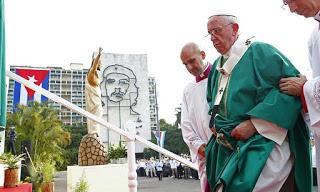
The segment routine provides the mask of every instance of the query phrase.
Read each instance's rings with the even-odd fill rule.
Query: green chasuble
[[[298,71],[285,56],[272,46],[264,43],[254,42],[248,49],[233,70],[227,87],[220,103],[220,107],[217,115],[215,119],[215,127],[218,133],[223,133],[233,148],[232,150],[217,143],[213,136],[209,141],[206,148],[206,168],[208,180],[212,190],[215,190],[218,184],[223,183],[225,192],[248,192],[253,190],[260,174],[271,152],[275,145],[275,142],[264,137],[257,133],[247,140],[243,141],[236,140],[230,136],[231,131],[240,123],[253,117],[268,121],[288,130],[288,137],[291,152],[294,158],[294,169],[296,190],[300,192],[311,192],[311,167],[309,137],[309,132],[303,120],[301,113],[301,107],[300,98],[289,96],[280,92],[278,84],[281,77],[297,76]],[[215,62],[208,78],[208,92],[207,97],[211,113],[219,84],[220,74],[216,68],[222,59],[218,58]]]

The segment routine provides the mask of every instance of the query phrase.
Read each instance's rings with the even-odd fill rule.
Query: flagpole
[[[5,23],[4,4],[4,0],[0,0],[0,91],[1,89],[0,96],[0,137],[1,141],[0,146],[0,151],[1,155],[4,151],[5,141],[5,130],[4,132],[6,125],[6,114],[7,108],[6,110],[7,101],[6,97],[7,95],[6,82],[7,84],[5,72],[6,74],[5,50]]]
[[[157,95],[157,91],[156,87],[157,83],[155,83],[155,98],[156,114],[157,128],[156,132],[157,131],[158,138],[157,141],[157,145],[161,146],[160,145],[160,129],[159,120],[158,113],[159,107],[158,109]],[[159,152],[159,162],[161,159],[161,152]]]

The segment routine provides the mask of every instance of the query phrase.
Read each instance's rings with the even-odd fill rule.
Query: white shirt
[[[144,162],[140,162],[139,165],[140,169],[142,166],[142,168],[146,168],[146,163]]]
[[[172,170],[173,169],[177,168],[177,162],[175,160],[171,160],[170,162],[170,166]]]
[[[207,79],[204,79],[198,83],[194,82],[190,83],[185,87],[183,94],[183,99],[181,109],[181,127],[184,141],[188,146],[190,150],[191,157],[193,162],[196,162],[199,147],[203,144],[206,144],[210,138],[212,134],[211,130],[209,128],[209,123],[210,117],[208,114],[208,105],[206,97],[207,85]]]
[[[157,161],[159,162],[156,162],[156,170],[159,171],[163,171],[163,163],[161,161]]]

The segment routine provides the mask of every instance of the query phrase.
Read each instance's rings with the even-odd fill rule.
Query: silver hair
[[[238,21],[237,17],[233,16],[222,16],[230,23],[237,23],[238,25]]]

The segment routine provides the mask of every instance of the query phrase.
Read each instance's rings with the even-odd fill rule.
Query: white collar
[[[320,11],[318,11],[316,15],[314,17],[315,20],[319,22],[320,22]]]
[[[229,58],[231,54],[233,49],[235,49],[232,47],[236,44],[237,40],[236,40],[229,50],[224,54],[221,56],[225,59]]]
[[[241,43],[243,41],[239,40],[239,37],[238,37],[231,47],[226,53],[222,55],[223,59],[227,59],[231,56],[230,55],[234,53],[234,52]],[[217,65],[217,69],[221,67],[220,65]]]
[[[235,49],[238,48],[242,41],[238,39],[240,38],[238,37],[235,41],[231,47],[226,53],[222,55],[224,59],[225,59],[229,58],[232,53],[234,53]]]
[[[251,39],[252,38],[246,39],[248,40],[243,41],[238,38],[234,43],[227,53],[221,56],[225,58],[229,58],[232,54],[236,54],[237,56],[239,54],[239,50],[242,50],[243,48],[243,44],[248,45],[251,43],[247,44],[247,41]],[[221,63],[216,66],[216,70],[220,71],[221,74],[226,75],[230,75],[232,71],[233,67],[230,68],[230,66],[226,66],[226,63],[229,61],[225,61],[227,62],[223,65],[223,67],[220,66]],[[242,55],[241,56],[242,58]]]

